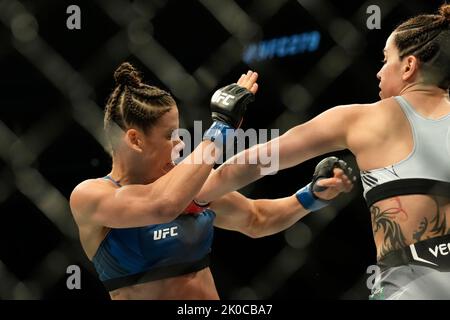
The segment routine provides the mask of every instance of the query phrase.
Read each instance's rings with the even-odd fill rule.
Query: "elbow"
[[[266,236],[269,235],[264,227],[260,226],[253,226],[249,228],[244,232],[248,237],[249,237],[253,239],[261,238]]]
[[[258,238],[265,236],[264,229],[265,231],[265,219],[257,212],[255,207],[252,213],[246,226],[244,233],[251,238],[255,239]]]
[[[259,238],[263,236],[262,233],[257,230],[253,229],[247,229],[249,230],[245,230],[244,234],[249,237],[253,239],[255,239]]]

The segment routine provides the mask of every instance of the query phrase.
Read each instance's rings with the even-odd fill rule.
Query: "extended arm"
[[[328,110],[307,122],[291,129],[281,136],[263,144],[259,144],[244,151],[229,159],[210,175],[196,198],[198,202],[210,202],[230,192],[237,190],[258,179],[265,175],[294,166],[319,155],[348,148],[348,133],[353,124],[360,117],[363,107],[359,105],[349,105],[336,107]],[[272,159],[272,163],[264,163],[268,158]]]
[[[341,192],[348,192],[352,189],[351,175],[351,171],[343,161],[338,162],[336,158],[331,157],[326,159],[319,164],[313,177],[313,181],[290,197],[271,200],[263,199],[255,200],[249,199],[237,192],[230,193],[211,203],[211,209],[216,212],[215,226],[225,229],[238,231],[254,238],[270,235],[285,230],[311,211],[317,210],[327,205],[329,200],[334,198]],[[317,190],[323,191],[312,191]]]

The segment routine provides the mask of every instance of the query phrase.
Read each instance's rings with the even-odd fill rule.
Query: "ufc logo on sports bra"
[[[229,94],[223,93],[219,90],[217,91],[216,91],[211,100],[215,103],[218,103],[222,101],[222,104],[227,106],[228,104],[229,106],[229,99],[235,99],[235,96]]]
[[[155,240],[159,240],[164,239],[169,236],[172,237],[177,236],[178,234],[176,230],[179,227],[175,226],[174,227],[161,229],[159,230],[154,231],[154,235],[153,239]]]

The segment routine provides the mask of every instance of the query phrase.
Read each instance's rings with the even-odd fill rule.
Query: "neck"
[[[411,93],[421,93],[419,94],[435,97],[448,97],[448,90],[445,90],[433,85],[426,84],[422,82],[415,82],[407,85],[403,88],[399,94],[399,95],[403,95]]]
[[[118,157],[113,157],[112,171],[109,174],[110,177],[120,183],[122,186],[132,184],[147,184],[152,182],[157,179],[152,178],[151,172],[138,169],[140,168],[149,168],[146,166],[140,165],[134,162],[134,163],[129,163]]]

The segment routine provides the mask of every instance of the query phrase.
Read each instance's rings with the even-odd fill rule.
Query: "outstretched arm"
[[[359,105],[349,105],[336,107],[328,110],[307,122],[291,129],[281,136],[266,143],[257,145],[246,150],[229,159],[210,175],[196,198],[198,202],[207,203],[219,198],[228,193],[239,189],[267,174],[272,174],[279,170],[294,166],[319,155],[348,148],[348,141],[349,131],[353,124],[361,115],[363,106]],[[266,159],[271,159],[271,163],[265,163]]]
[[[311,211],[318,210],[328,203],[322,200],[330,200],[336,197],[340,192],[349,192],[353,186],[350,178],[351,172],[347,167],[345,162],[343,166],[334,166],[335,162],[324,163],[318,164],[319,172],[314,175],[313,182],[306,187],[301,189],[295,194],[289,197],[271,200],[264,199],[254,200],[248,198],[237,192],[230,193],[211,203],[210,207],[216,214],[215,226],[220,228],[237,231],[245,234],[253,238],[261,237],[273,234],[279,232],[288,228]],[[333,177],[320,179],[324,174],[329,176],[332,171]],[[311,191],[318,187],[327,188],[322,191]]]

